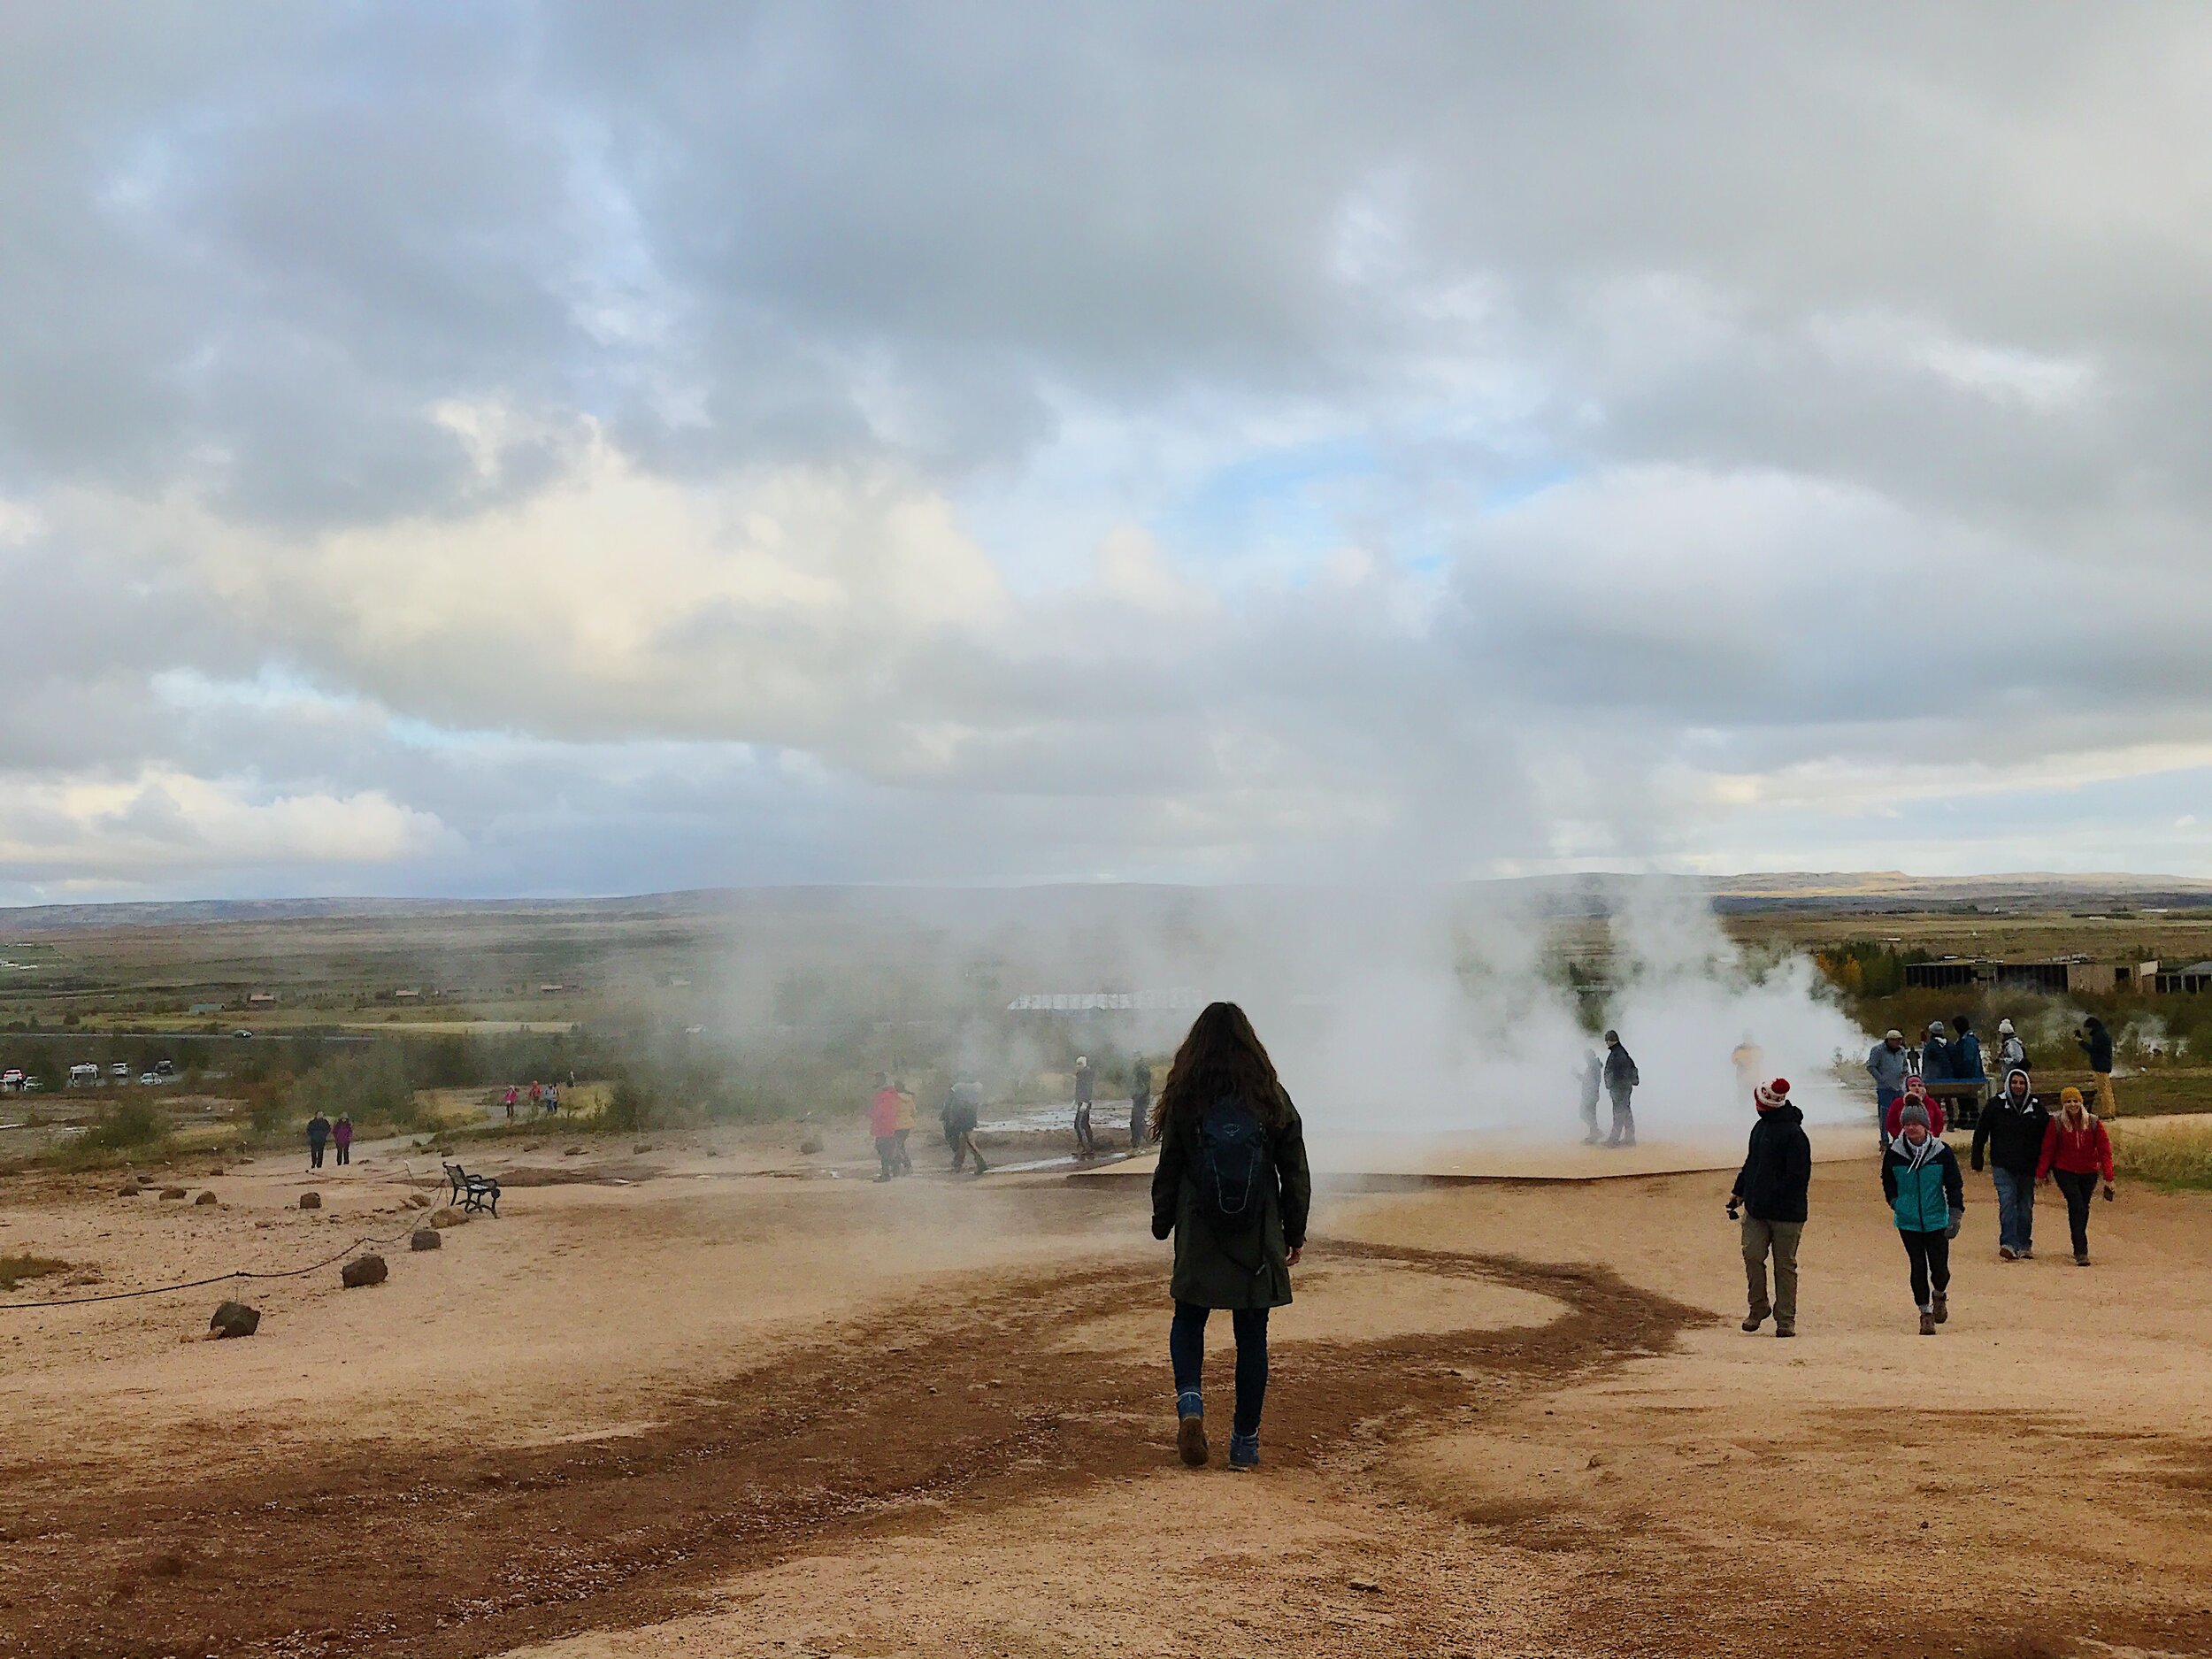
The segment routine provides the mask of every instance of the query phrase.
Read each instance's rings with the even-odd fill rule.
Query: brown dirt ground
[[[1471,1187],[1325,1203],[1295,1305],[1280,1313],[1261,1474],[1177,1467],[1164,1357],[1165,1249],[1143,1236],[1141,1181],[775,1180],[776,1158],[622,1150],[627,1185],[527,1187],[428,1256],[391,1250],[388,1285],[342,1293],[334,1270],[251,1287],[265,1321],[248,1342],[191,1340],[223,1290],[0,1317],[0,1655],[401,1655],[627,1659],[736,1654],[1864,1655],[2196,1653],[2212,1650],[2212,1199],[2130,1193],[2097,1214],[2099,1266],[1995,1263],[1978,1182],[1944,1334],[1918,1339],[1870,1170],[1823,1164],[1805,1249],[1804,1335],[1789,1345],[1740,1333],[1740,1269],[1710,1173],[1574,1186]],[[118,1288],[215,1264],[291,1263],[400,1223],[408,1171],[386,1147],[315,1179],[328,1210],[296,1210],[307,1175],[281,1160],[182,1182],[219,1191],[219,1208],[117,1198],[113,1179],[15,1182],[0,1191],[0,1248],[64,1256]]]

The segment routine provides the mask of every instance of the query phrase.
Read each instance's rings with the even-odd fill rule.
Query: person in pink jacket
[[[340,1165],[349,1164],[349,1149],[354,1139],[354,1126],[349,1115],[342,1112],[333,1127],[333,1140],[335,1148],[335,1163]]]
[[[887,1074],[879,1074],[878,1087],[872,1099],[869,1113],[871,1133],[879,1161],[880,1171],[875,1180],[879,1183],[890,1181],[900,1172],[898,1127],[902,1103],[899,1093]]]
[[[2087,1225],[2092,1197],[2101,1175],[2107,1201],[2116,1196],[2115,1173],[2110,1140],[2104,1124],[2086,1109],[2080,1089],[2070,1086],[2061,1091],[2061,1110],[2047,1126],[2037,1171],[2039,1181],[2055,1179],[2066,1200],[2076,1265],[2090,1266]]]

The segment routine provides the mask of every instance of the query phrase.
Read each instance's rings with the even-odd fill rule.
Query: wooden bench
[[[457,1163],[446,1162],[442,1165],[449,1187],[451,1202],[457,1203],[465,1211],[488,1211],[494,1217],[497,1217],[497,1205],[501,1194],[501,1186],[496,1179],[471,1174]]]

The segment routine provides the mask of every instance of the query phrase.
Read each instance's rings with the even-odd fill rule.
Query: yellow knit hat
[[[2083,1103],[2084,1096],[2078,1087],[2068,1086],[2062,1089],[2060,1097],[2062,1105],[2078,1105]]]

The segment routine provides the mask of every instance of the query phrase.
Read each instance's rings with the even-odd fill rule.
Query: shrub
[[[408,1128],[419,1121],[419,1109],[407,1075],[403,1055],[396,1046],[379,1044],[357,1054],[344,1054],[325,1060],[297,1079],[285,1094],[273,1129],[319,1113],[330,1118],[347,1114],[357,1123],[373,1120]],[[263,1111],[257,1104],[253,1114],[257,1131],[262,1131]]]
[[[22,1280],[53,1274],[65,1270],[70,1264],[58,1259],[19,1254],[15,1255],[0,1255],[0,1292],[13,1292]]]
[[[615,1079],[597,1116],[605,1128],[620,1133],[640,1133],[657,1125],[661,1114],[660,1102],[654,1094],[626,1073]]]
[[[139,1095],[121,1102],[79,1141],[78,1145],[94,1151],[122,1150],[147,1146],[163,1140],[167,1129],[166,1120],[154,1102]]]
[[[2212,1189],[2212,1128],[2191,1125],[2117,1132],[2113,1135],[2116,1173],[2131,1179],[2140,1179],[2160,1187]]]

